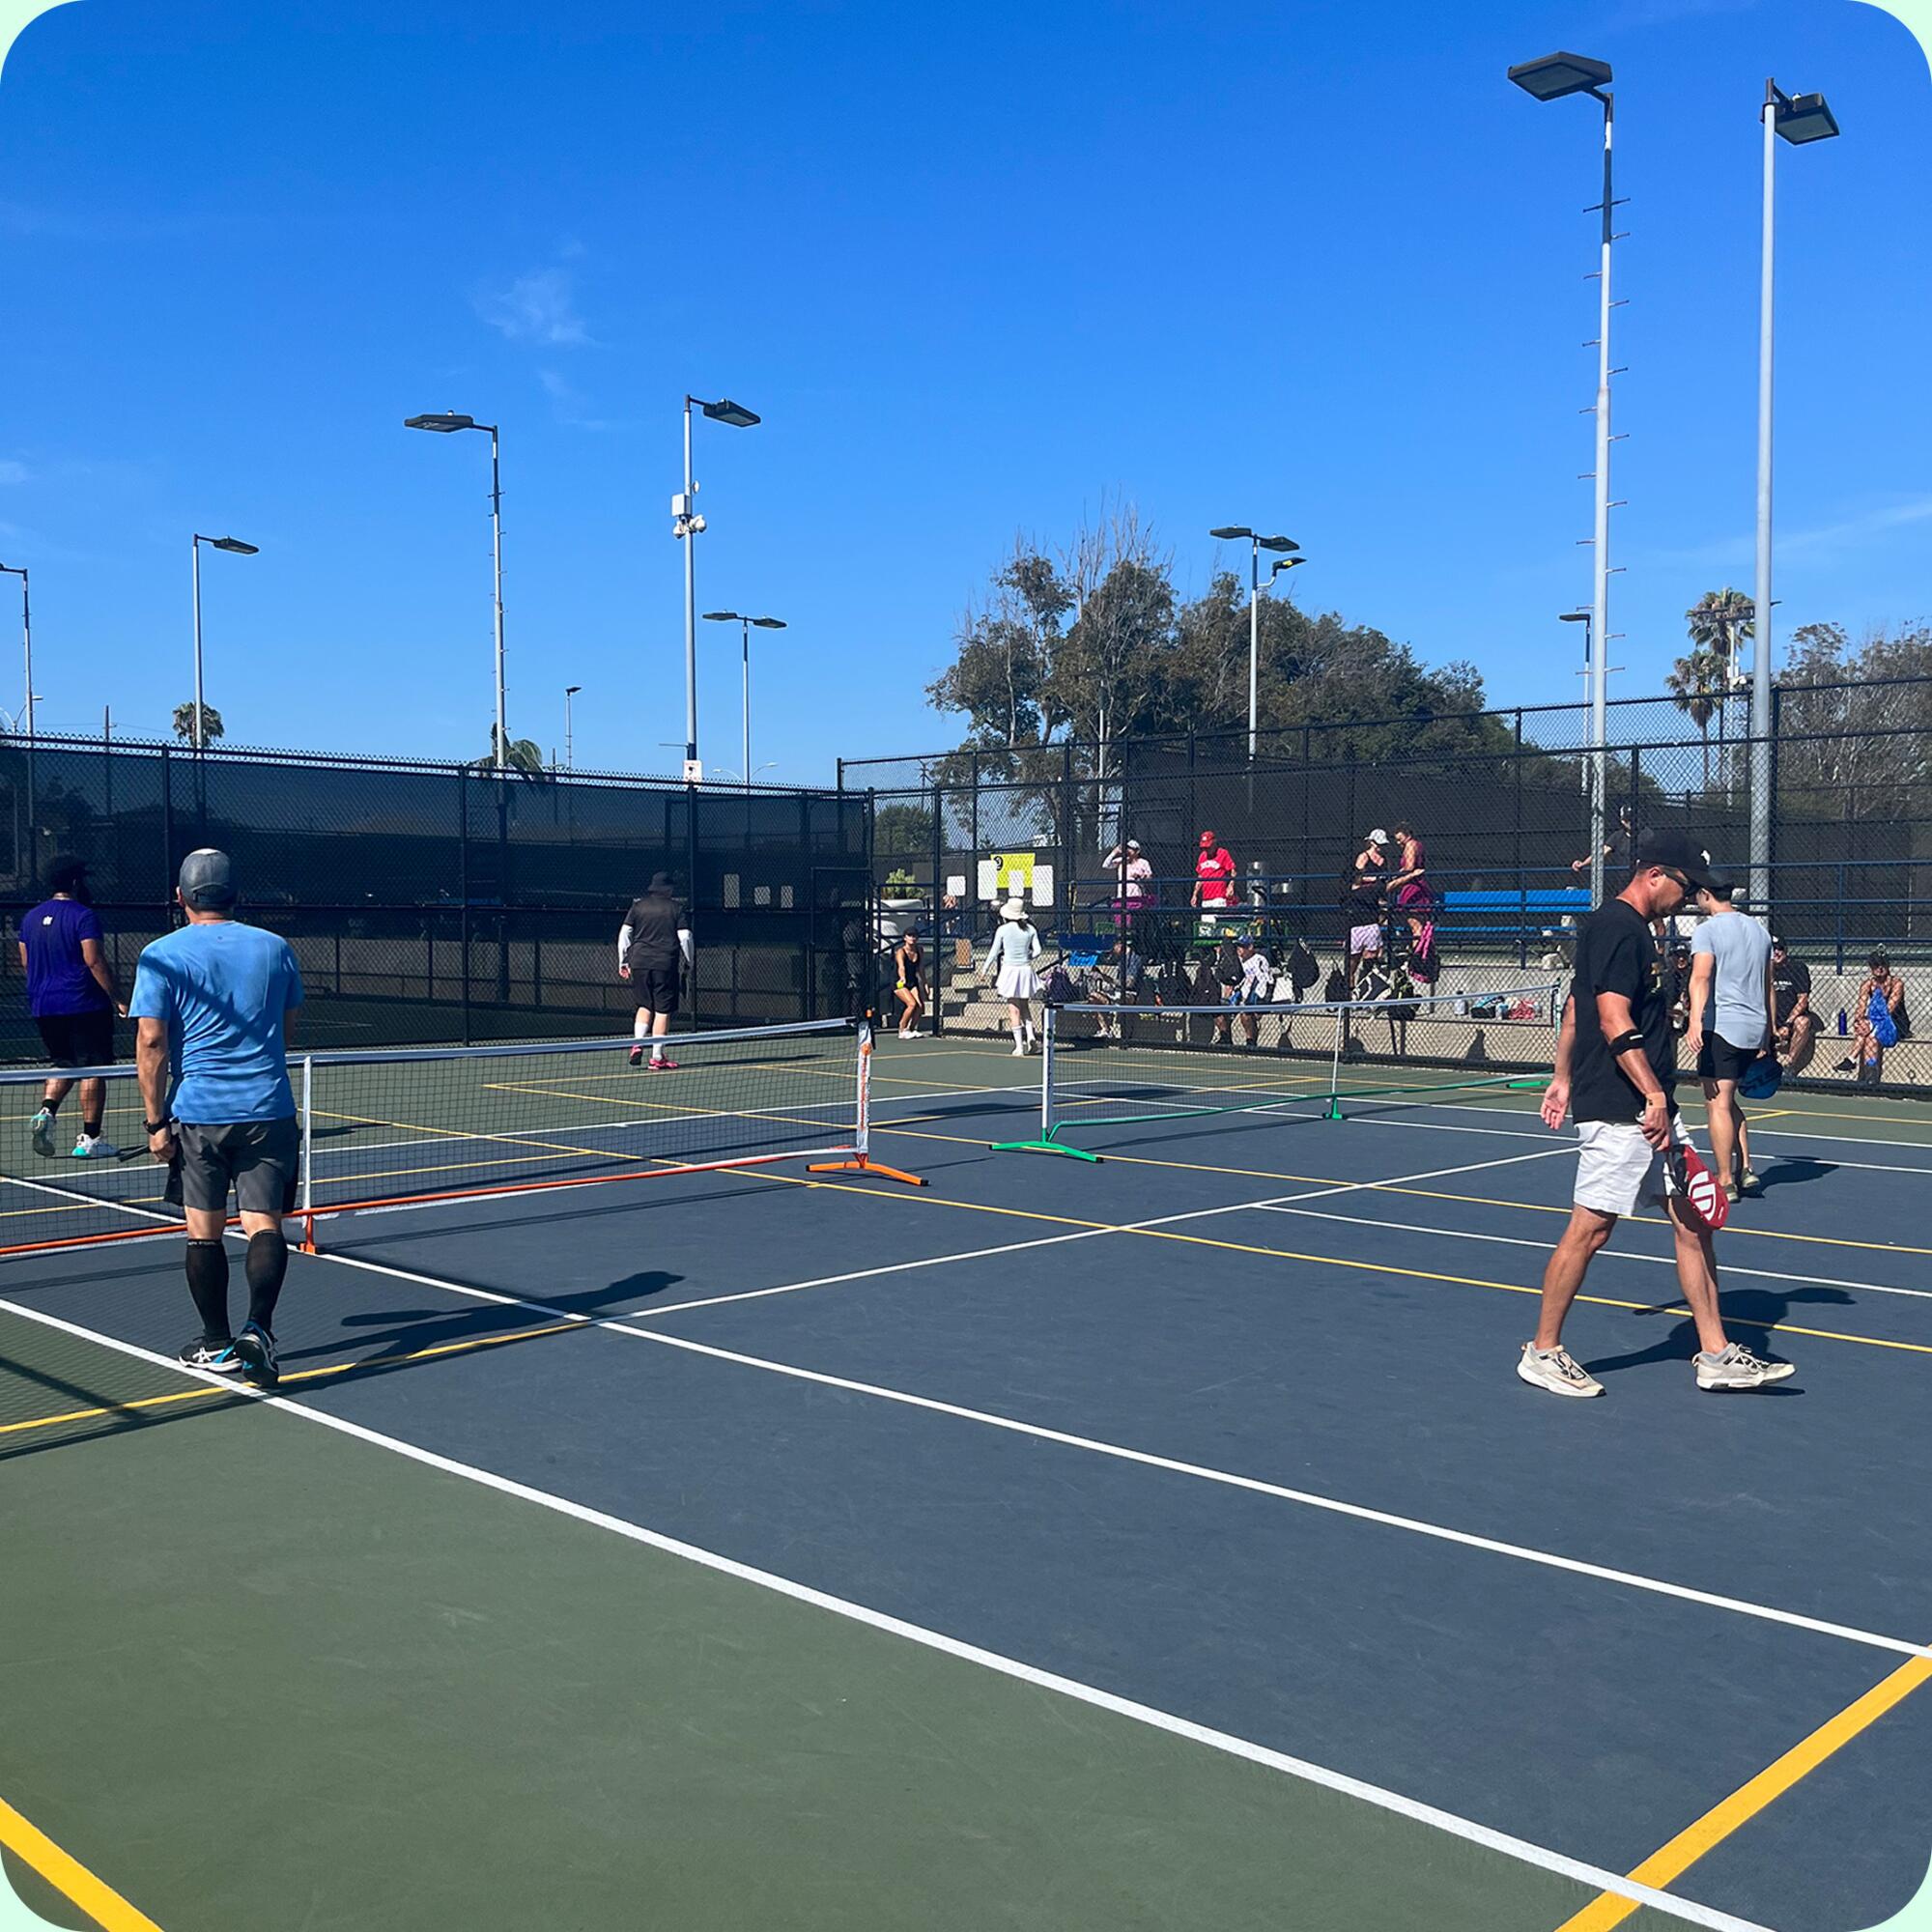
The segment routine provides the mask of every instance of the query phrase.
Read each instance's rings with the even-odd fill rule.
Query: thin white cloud
[[[1895,531],[1932,522],[1932,496],[1923,496],[1876,506],[1830,524],[1780,529],[1776,532],[1776,552],[1781,560],[1801,559],[1813,565],[1830,566],[1852,553],[1881,545]],[[1684,548],[1646,553],[1644,560],[1651,564],[1696,566],[1716,570],[1743,570],[1750,568],[1756,552],[1753,535],[1742,534]]]
[[[20,462],[10,460],[0,460],[0,485],[15,485],[24,483],[29,480],[30,473],[26,466]]]
[[[554,268],[535,270],[517,277],[505,290],[480,292],[474,298],[478,315],[511,340],[548,347],[582,346],[591,340],[587,327],[576,309],[572,278],[566,271]]]
[[[556,420],[567,426],[599,431],[610,428],[608,421],[589,414],[589,400],[558,369],[543,368],[538,371],[540,383],[554,404]]]

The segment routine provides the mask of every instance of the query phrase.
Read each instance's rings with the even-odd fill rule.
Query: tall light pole
[[[1762,916],[1769,914],[1771,891],[1770,858],[1775,750],[1772,671],[1772,566],[1775,185],[1776,139],[1801,146],[1838,135],[1838,127],[1821,93],[1789,98],[1769,78],[1760,114],[1763,134],[1762,228],[1758,396],[1753,670],[1751,707],[1750,890],[1752,904]]]
[[[1612,167],[1613,96],[1606,90],[1613,76],[1608,63],[1562,52],[1510,68],[1507,77],[1541,101],[1586,93],[1603,106],[1603,177],[1600,231],[1598,380],[1595,407],[1592,642],[1593,662],[1590,680],[1592,776],[1591,800],[1592,901],[1601,902],[1604,895],[1604,847],[1606,781],[1606,676],[1604,662],[1608,640],[1610,378],[1611,253],[1614,241]]]
[[[572,684],[565,687],[564,694],[565,724],[565,769],[574,771],[573,699],[582,689],[582,684]]]
[[[695,781],[697,768],[695,538],[706,528],[705,520],[695,508],[697,484],[693,473],[692,410],[695,403],[706,417],[738,428],[756,426],[762,418],[727,398],[709,403],[687,394],[683,403],[684,492],[672,497],[673,536],[685,542],[686,770],[686,782]]]
[[[1259,601],[1260,594],[1259,556],[1263,549],[1274,553],[1297,553],[1299,546],[1283,535],[1263,535],[1246,526],[1217,526],[1208,533],[1220,540],[1247,539],[1251,545],[1251,591],[1248,696],[1248,757],[1251,762],[1257,757],[1258,732]],[[1282,570],[1303,560],[1298,557],[1278,561],[1270,575],[1270,584]]]
[[[35,731],[35,706],[37,699],[34,688],[29,576],[28,568],[0,565],[0,574],[18,574],[22,582],[22,625],[25,689],[24,721],[26,736],[31,740]]]
[[[502,588],[499,444],[498,426],[479,423],[469,415],[452,412],[413,415],[406,420],[404,427],[441,435],[474,429],[489,434],[491,446],[495,639],[495,722],[494,767],[499,775],[504,771],[507,746],[504,627]]]
[[[220,552],[243,555],[259,554],[259,547],[230,536],[215,538],[197,534],[192,535],[191,548],[194,657],[193,668],[193,717],[192,744],[197,753],[205,749],[202,608],[199,550],[204,543]]]
[[[749,630],[753,627],[770,630],[781,630],[787,627],[784,621],[768,615],[755,617],[732,611],[703,612],[706,621],[738,621],[741,625],[742,676],[742,762],[743,781],[748,787],[751,781],[750,673]]]

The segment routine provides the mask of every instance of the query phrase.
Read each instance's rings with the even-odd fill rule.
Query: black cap
[[[1772,949],[1776,951],[1789,951],[1784,937],[1773,935],[1770,942]]]
[[[207,911],[226,910],[235,904],[238,895],[232,865],[228,855],[214,848],[200,848],[186,856],[181,867],[178,883],[183,902],[191,909]]]
[[[673,890],[672,880],[668,872],[660,870],[653,873],[647,888],[647,894],[670,894]]]
[[[1684,874],[1693,889],[1711,891],[1720,884],[1712,867],[1711,855],[1686,833],[1665,828],[1649,828],[1639,833],[1636,842],[1635,859],[1637,867],[1662,867]]]

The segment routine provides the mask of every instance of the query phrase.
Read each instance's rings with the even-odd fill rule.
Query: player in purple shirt
[[[20,952],[30,1006],[49,1060],[55,1066],[99,1067],[114,1063],[114,1017],[127,1014],[104,952],[102,926],[88,901],[88,868],[84,860],[56,861],[47,873],[52,895],[20,920]],[[79,1081],[82,1128],[71,1151],[73,1158],[116,1158],[118,1151],[101,1134],[105,1083],[99,1078]],[[32,1121],[32,1146],[43,1158],[55,1155],[54,1130],[59,1106],[75,1084],[71,1079],[52,1078],[45,1084],[43,1104]]]

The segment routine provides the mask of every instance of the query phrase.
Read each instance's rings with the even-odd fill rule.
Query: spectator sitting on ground
[[[1904,986],[1890,967],[1888,955],[1881,950],[1868,956],[1868,976],[1861,984],[1854,1007],[1854,1057],[1839,1063],[1834,1071],[1855,1071],[1859,1085],[1876,1087],[1881,1079],[1885,1050],[1905,1036]]]
[[[1807,965],[1792,957],[1782,937],[1772,938],[1772,980],[1776,1002],[1774,1020],[1774,1046],[1787,1073],[1798,1074],[1808,1064],[1815,1045],[1818,1022],[1810,1008],[1811,979]]]

